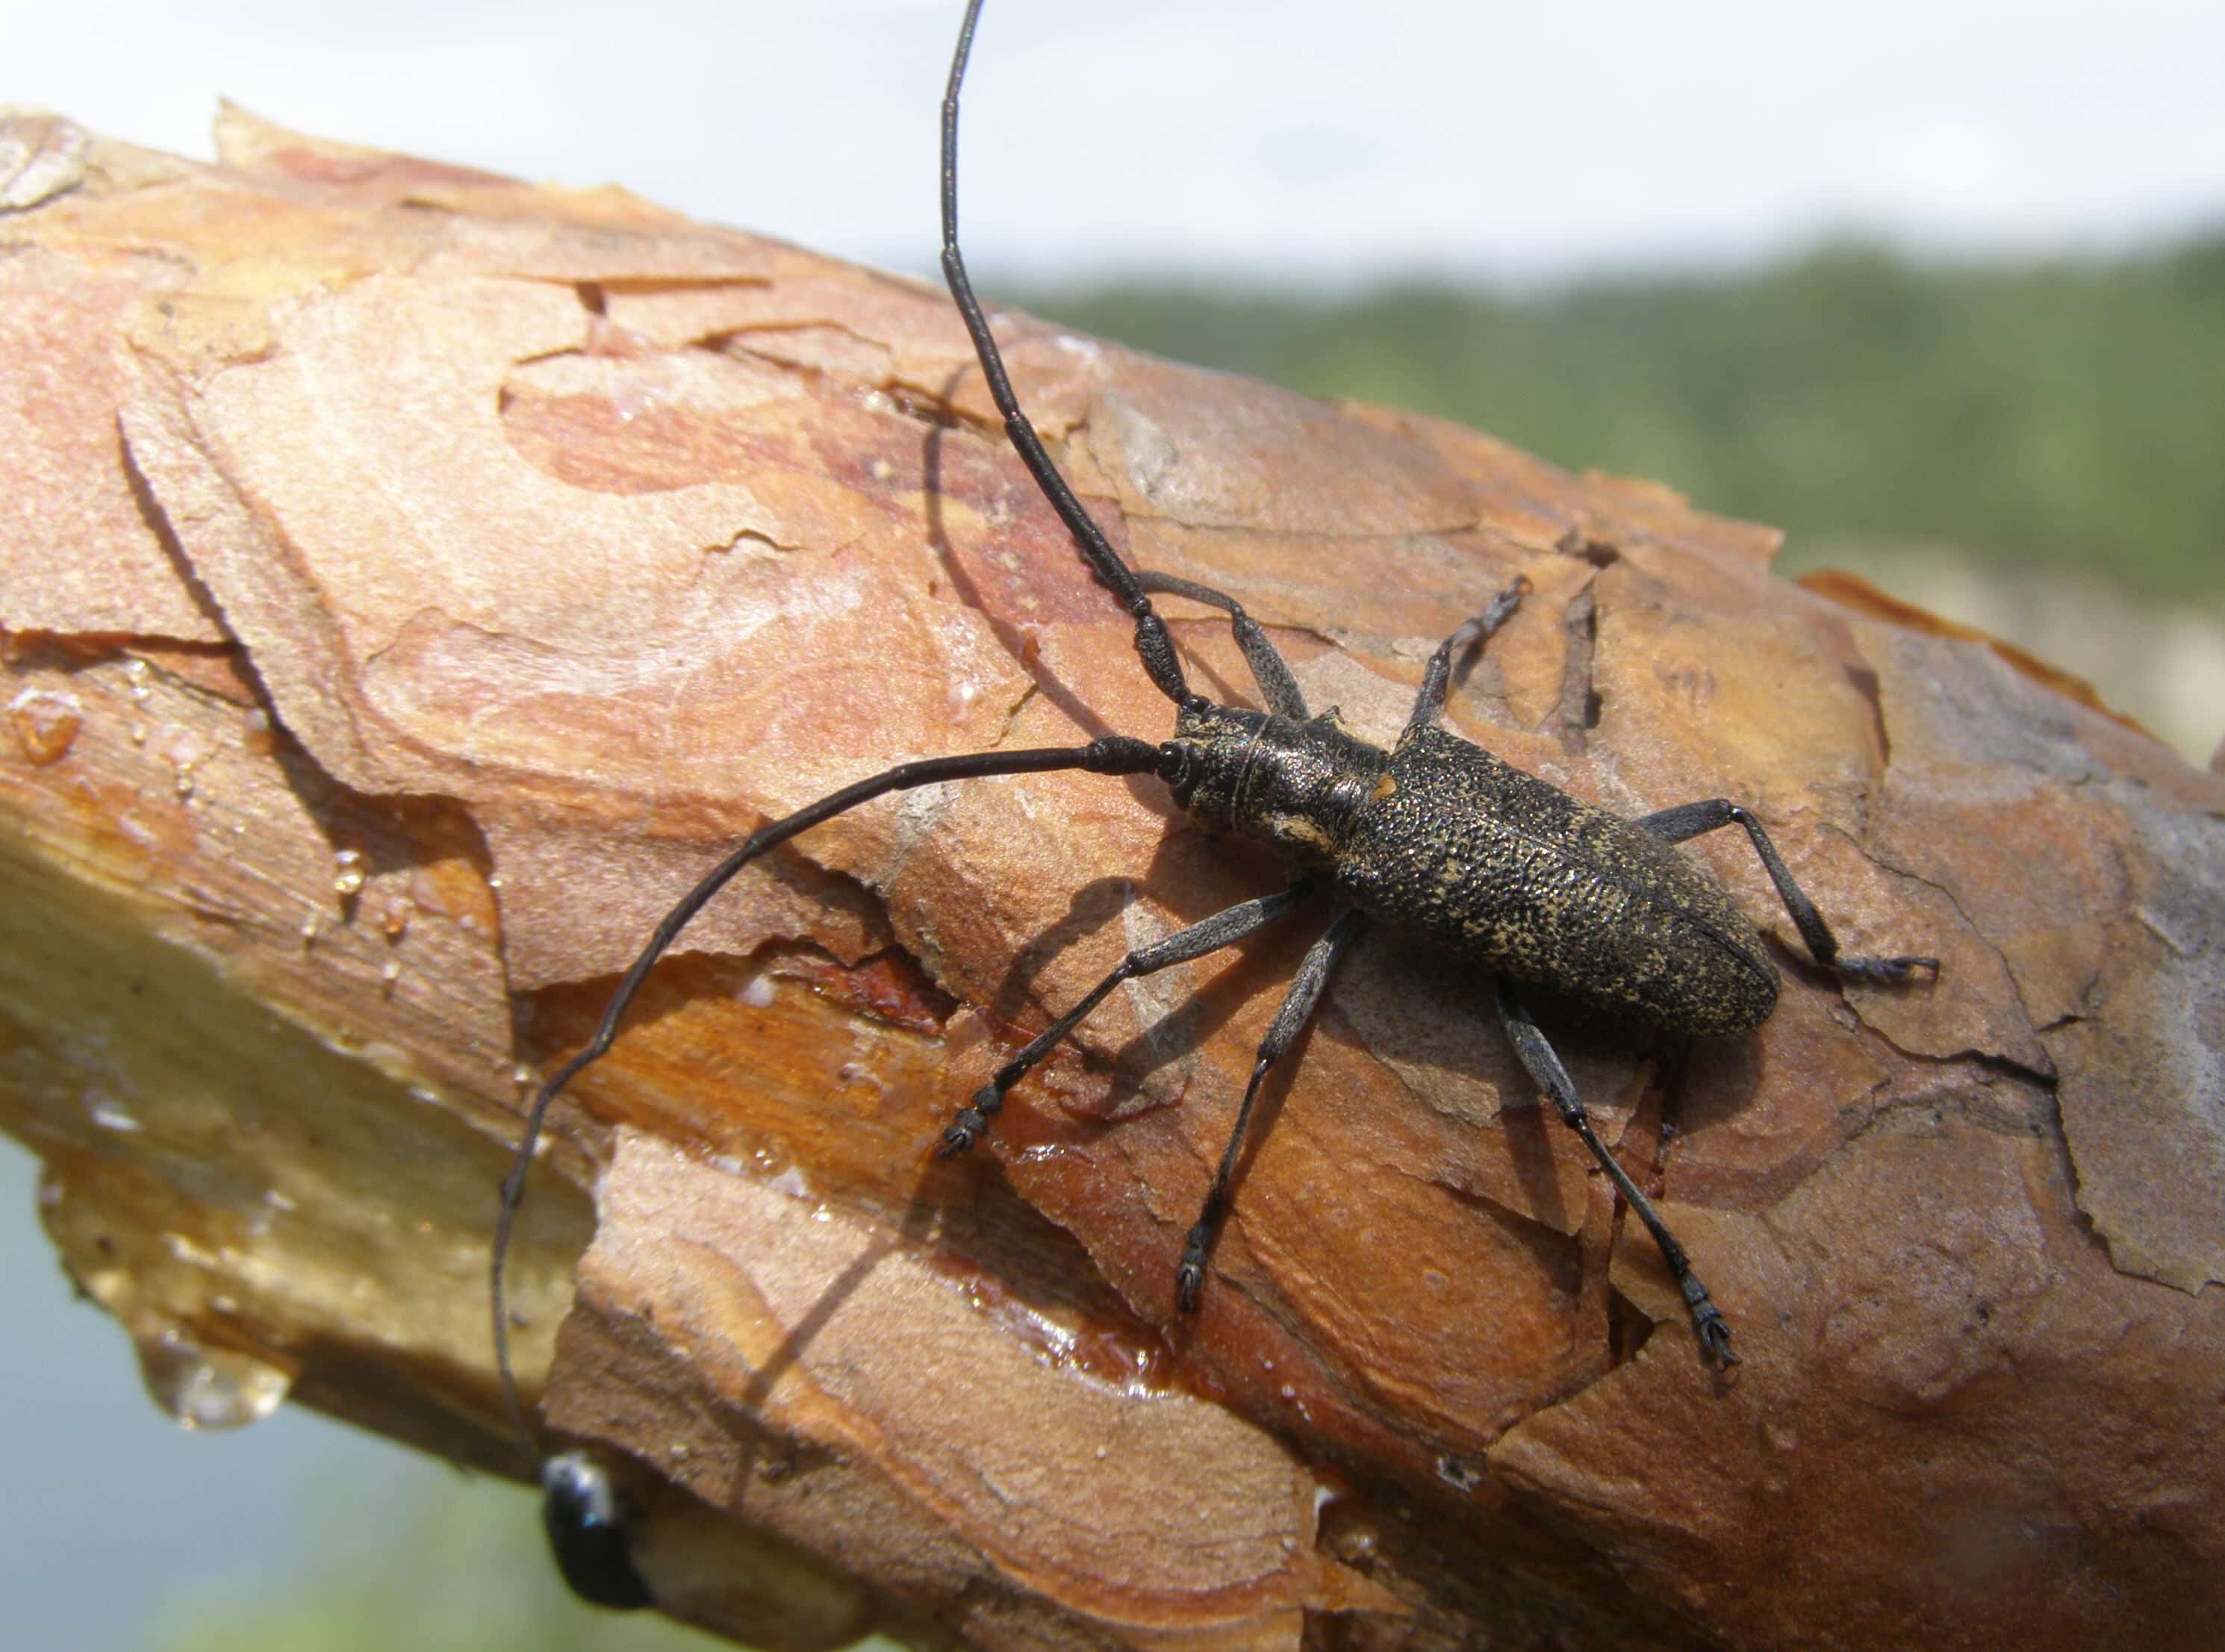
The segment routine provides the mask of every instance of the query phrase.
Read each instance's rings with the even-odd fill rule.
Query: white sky
[[[1601,0],[1591,5],[1346,0],[991,0],[967,91],[965,206],[969,256],[978,270],[1036,280],[1142,268],[1337,281],[1414,268],[1520,280],[1603,268],[1748,260],[1856,226],[1919,247],[1974,250],[2114,246],[2225,220],[2225,6],[2217,0]],[[59,109],[100,131],[199,155],[219,93],[299,130],[567,183],[616,180],[681,209],[877,263],[927,272],[933,260],[935,108],[959,8],[949,0],[646,0],[629,5],[395,0],[376,9],[299,0],[82,0],[22,8],[7,27],[0,98]]]

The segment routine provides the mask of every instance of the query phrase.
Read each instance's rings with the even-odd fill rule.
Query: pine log
[[[2197,772],[2044,668],[1855,585],[1773,579],[1774,532],[1696,512],[1658,485],[1562,471],[1472,431],[1157,361],[1011,313],[997,320],[1030,417],[1130,559],[1234,592],[1288,653],[1310,702],[1387,741],[1437,640],[1518,572],[1534,592],[1453,697],[1450,726],[1556,785],[1627,813],[1719,794],[1752,806],[1852,951],[1938,954],[1936,985],[1848,986],[1813,968],[1735,832],[1692,845],[1767,934],[1787,978],[1777,1016],[1751,1037],[1685,1043],[1559,1007],[1547,1017],[1605,1134],[1681,1234],[1734,1328],[1741,1366],[1703,1367],[1652,1244],[1519,1074],[1475,976],[1383,929],[1352,955],[1264,1118],[1198,1314],[1173,1311],[1172,1269],[1282,984],[1327,913],[1115,993],[964,1161],[933,1159],[936,1132],[987,1070],[1138,943],[1278,883],[1272,861],[1185,824],[1158,783],[1056,775],[949,786],[865,807],[797,840],[707,910],[557,1116],[511,1264],[522,1378],[539,1420],[620,1477],[642,1568],[667,1611],[766,1647],[835,1647],[868,1629],[990,1648],[2197,1648],[2225,1608],[2225,778]],[[577,1047],[656,918],[741,834],[896,759],[1168,729],[1125,625],[1009,450],[945,294],[599,190],[570,193],[296,136],[227,111],[217,165],[146,153],[40,117],[0,125],[0,1122],[44,1160],[44,1219],[72,1275],[132,1333],[158,1398],[201,1426],[248,1421],[289,1396],[490,1472],[530,1475],[492,1382],[485,1276],[496,1187],[534,1077]],[[1194,680],[1221,699],[1247,693],[1224,620],[1168,602]]]

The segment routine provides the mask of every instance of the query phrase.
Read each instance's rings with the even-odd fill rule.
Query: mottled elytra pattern
[[[898,764],[760,829],[691,891],[659,926],[616,991],[590,1044],[549,1078],[535,1099],[498,1216],[493,1265],[494,1332],[505,1393],[520,1431],[528,1433],[508,1363],[501,1261],[535,1142],[548,1104],[571,1079],[606,1051],[647,972],[697,910],[745,866],[791,837],[874,797],[937,782],[1063,769],[1157,776],[1201,826],[1272,844],[1299,868],[1290,889],[1232,907],[1131,953],[1013,1056],[959,1111],[940,1141],[945,1156],[967,1151],[990,1130],[1008,1092],[1120,984],[1231,946],[1328,894],[1339,908],[1303,962],[1262,1042],[1213,1181],[1172,1270],[1177,1310],[1195,1308],[1262,1081],[1309,1021],[1342,955],[1372,921],[1448,951],[1478,971],[1523,1067],[1655,1239],[1684,1300],[1703,1358],[1732,1364],[1729,1329],[1667,1225],[1592,1129],[1570,1078],[1520,998],[1518,984],[1532,982],[1673,1032],[1726,1035],[1759,1026],[1776,1006],[1778,973],[1752,927],[1713,876],[1669,845],[1730,823],[1746,830],[1816,964],[1869,982],[1901,983],[1937,960],[1915,957],[1847,959],[1751,813],[1723,800],[1702,800],[1629,822],[1561,792],[1436,726],[1455,672],[1516,610],[1528,586],[1518,576],[1440,645],[1428,663],[1407,729],[1390,751],[1354,737],[1330,712],[1312,716],[1288,666],[1238,601],[1179,575],[1128,567],[1061,475],[1020,406],[957,246],[958,101],[982,0],[968,0],[942,111],[942,262],[948,285],[1013,448],[1073,536],[1082,562],[1131,614],[1140,664],[1175,708],[1175,731],[1163,745],[1113,735],[1081,746],[944,757]],[[1267,710],[1220,706],[1193,692],[1151,595],[1201,603],[1227,614]],[[611,1503],[572,1474],[550,1500],[551,1532],[607,1600],[628,1597],[636,1582],[608,1533]],[[557,1522],[575,1510],[594,1525],[567,1550]]]
[[[1336,887],[1356,903],[1517,980],[1538,983],[1672,1031],[1709,1035],[1746,1032],[1769,1018],[1778,996],[1778,973],[1753,929],[1717,881],[1655,835],[1517,769],[1471,744],[1432,726],[1410,729],[1390,756],[1384,784],[1355,816],[1337,857]]]

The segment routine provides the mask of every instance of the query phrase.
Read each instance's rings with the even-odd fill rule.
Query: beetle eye
[[[1196,778],[1194,755],[1186,744],[1170,741],[1161,745],[1159,775],[1180,797],[1184,796],[1195,787]]]

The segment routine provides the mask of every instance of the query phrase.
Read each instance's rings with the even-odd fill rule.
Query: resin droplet
[[[102,1129],[126,1133],[137,1132],[143,1127],[116,1098],[96,1086],[85,1091],[82,1100],[86,1112],[92,1123]]]
[[[236,1350],[206,1347],[180,1328],[174,1326],[135,1339],[143,1381],[152,1400],[183,1427],[193,1430],[237,1428],[268,1417],[285,1398],[293,1380],[292,1372]]]
[[[82,725],[81,705],[73,694],[28,688],[10,700],[8,709],[20,750],[28,762],[41,767],[58,761],[67,752]]]
[[[194,789],[193,771],[213,754],[215,748],[208,737],[197,729],[174,722],[165,722],[151,731],[149,744],[150,754],[168,763],[174,769],[174,789],[181,799],[190,798]]]
[[[343,849],[336,851],[334,856],[335,868],[333,888],[336,894],[343,897],[353,896],[362,889],[365,879],[362,851],[352,849]]]

